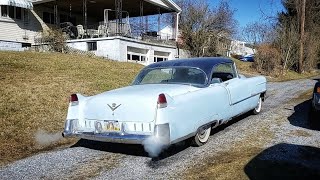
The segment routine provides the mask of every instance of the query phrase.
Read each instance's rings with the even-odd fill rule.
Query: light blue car
[[[266,94],[266,78],[262,76],[248,78],[239,74],[233,61],[227,58],[213,58],[196,58],[180,60],[174,60],[156,63],[146,66],[136,77],[131,86],[129,86],[109,91],[93,96],[86,97],[80,94],[71,94],[70,101],[63,137],[77,136],[81,138],[100,141],[123,143],[142,144],[159,144],[165,146],[191,138],[194,145],[201,146],[207,142],[210,134],[211,129],[229,121],[234,117],[247,112],[251,111],[255,114],[261,113],[261,106]]]

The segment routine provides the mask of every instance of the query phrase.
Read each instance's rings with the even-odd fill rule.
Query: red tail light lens
[[[157,104],[158,102],[158,108],[163,108],[167,107],[167,103],[166,96],[163,94],[159,94],[158,100]]]
[[[317,91],[315,92],[320,93],[320,87],[317,87]]]
[[[70,102],[72,106],[77,105],[78,105],[78,98],[76,94],[72,94],[70,97]]]

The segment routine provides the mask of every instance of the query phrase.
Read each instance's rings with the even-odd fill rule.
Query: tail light
[[[70,102],[72,107],[73,106],[78,105],[78,98],[76,94],[72,94],[70,97]]]
[[[320,94],[320,87],[317,87],[316,92]]]
[[[158,108],[163,108],[167,107],[167,103],[166,96],[163,94],[159,94],[158,99],[157,105],[158,103]]]

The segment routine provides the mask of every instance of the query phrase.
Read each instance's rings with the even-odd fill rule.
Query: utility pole
[[[298,69],[299,73],[302,73],[303,69],[302,67],[303,63],[304,55],[304,49],[305,33],[305,14],[306,4],[306,0],[302,0],[301,11],[301,16],[300,31],[301,35],[300,33],[300,55]]]

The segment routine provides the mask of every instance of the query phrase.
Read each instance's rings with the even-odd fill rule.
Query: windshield
[[[167,67],[165,68],[158,68],[146,69],[142,70],[133,83],[134,85],[145,84],[186,84],[201,85],[205,85],[206,83],[206,75],[203,71],[198,68],[186,67]]]

